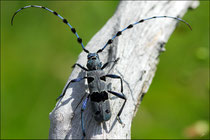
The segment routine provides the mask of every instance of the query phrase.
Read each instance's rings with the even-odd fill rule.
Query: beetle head
[[[96,70],[101,68],[102,67],[102,63],[100,61],[99,57],[97,53],[88,53],[87,60],[88,58],[87,64],[87,68],[90,70]]]

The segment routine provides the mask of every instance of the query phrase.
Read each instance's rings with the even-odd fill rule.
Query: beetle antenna
[[[27,5],[29,6],[24,6],[26,7],[21,8],[14,13],[12,18],[11,21],[11,25],[13,25],[13,21],[16,14],[20,11],[24,9],[32,7],[45,9],[46,10],[52,13],[60,18],[63,22],[64,23],[68,25],[71,29],[72,32],[76,35],[78,43],[80,43],[83,49],[86,53],[88,53],[90,52],[86,49],[85,48],[82,42],[82,40],[77,33],[75,28],[72,27],[67,20],[60,15],[56,12],[46,7],[35,5]]]
[[[133,27],[133,26],[137,24],[142,23],[147,20],[158,18],[171,18],[182,22],[186,24],[190,29],[191,30],[192,30],[191,26],[185,21],[180,18],[176,17],[168,16],[152,16],[154,17],[146,18],[147,19],[142,19],[134,23],[127,26],[127,27],[120,31],[118,31],[116,35],[115,35],[110,39],[108,41],[103,48],[98,50],[97,53],[99,53],[103,51],[107,46],[108,45],[112,43],[114,39],[122,34],[122,32]]]

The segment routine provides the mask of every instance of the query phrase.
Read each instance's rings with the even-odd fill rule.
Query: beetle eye
[[[111,113],[110,112],[108,109],[104,111],[107,113]]]
[[[100,112],[101,111],[96,111],[95,113],[97,116]]]

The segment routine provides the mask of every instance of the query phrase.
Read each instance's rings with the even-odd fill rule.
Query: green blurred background
[[[1,138],[5,139],[20,138],[32,138],[36,139],[41,138],[48,138],[49,124],[49,113],[55,106],[55,100],[61,92],[72,70],[71,67],[77,59],[77,57],[82,50],[76,41],[75,36],[69,31],[68,27],[52,14],[37,8],[27,9],[18,14],[14,21],[14,26],[10,26],[10,21],[13,14],[16,10],[24,6],[33,4],[45,6],[56,11],[69,20],[70,23],[77,29],[78,33],[82,38],[85,45],[91,38],[106,22],[113,14],[117,6],[118,2],[111,1],[105,2],[100,1],[86,2],[75,2],[71,1],[53,2],[44,2],[40,1],[36,2],[27,2],[15,1],[11,2],[1,1]],[[149,90],[144,99],[132,124],[132,138],[139,138],[143,139],[148,138],[209,138],[209,42],[209,1],[202,1],[197,9],[188,11],[183,19],[189,22],[193,28],[192,32],[187,29],[185,25],[179,24],[166,46],[167,51],[160,56],[160,62],[155,77]]]

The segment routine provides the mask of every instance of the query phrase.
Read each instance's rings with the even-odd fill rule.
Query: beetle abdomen
[[[108,94],[105,92],[101,92],[103,93],[93,93],[90,98],[91,98],[91,103],[92,107],[93,115],[96,121],[99,122],[108,121],[110,119],[111,115],[110,104],[108,98]]]

